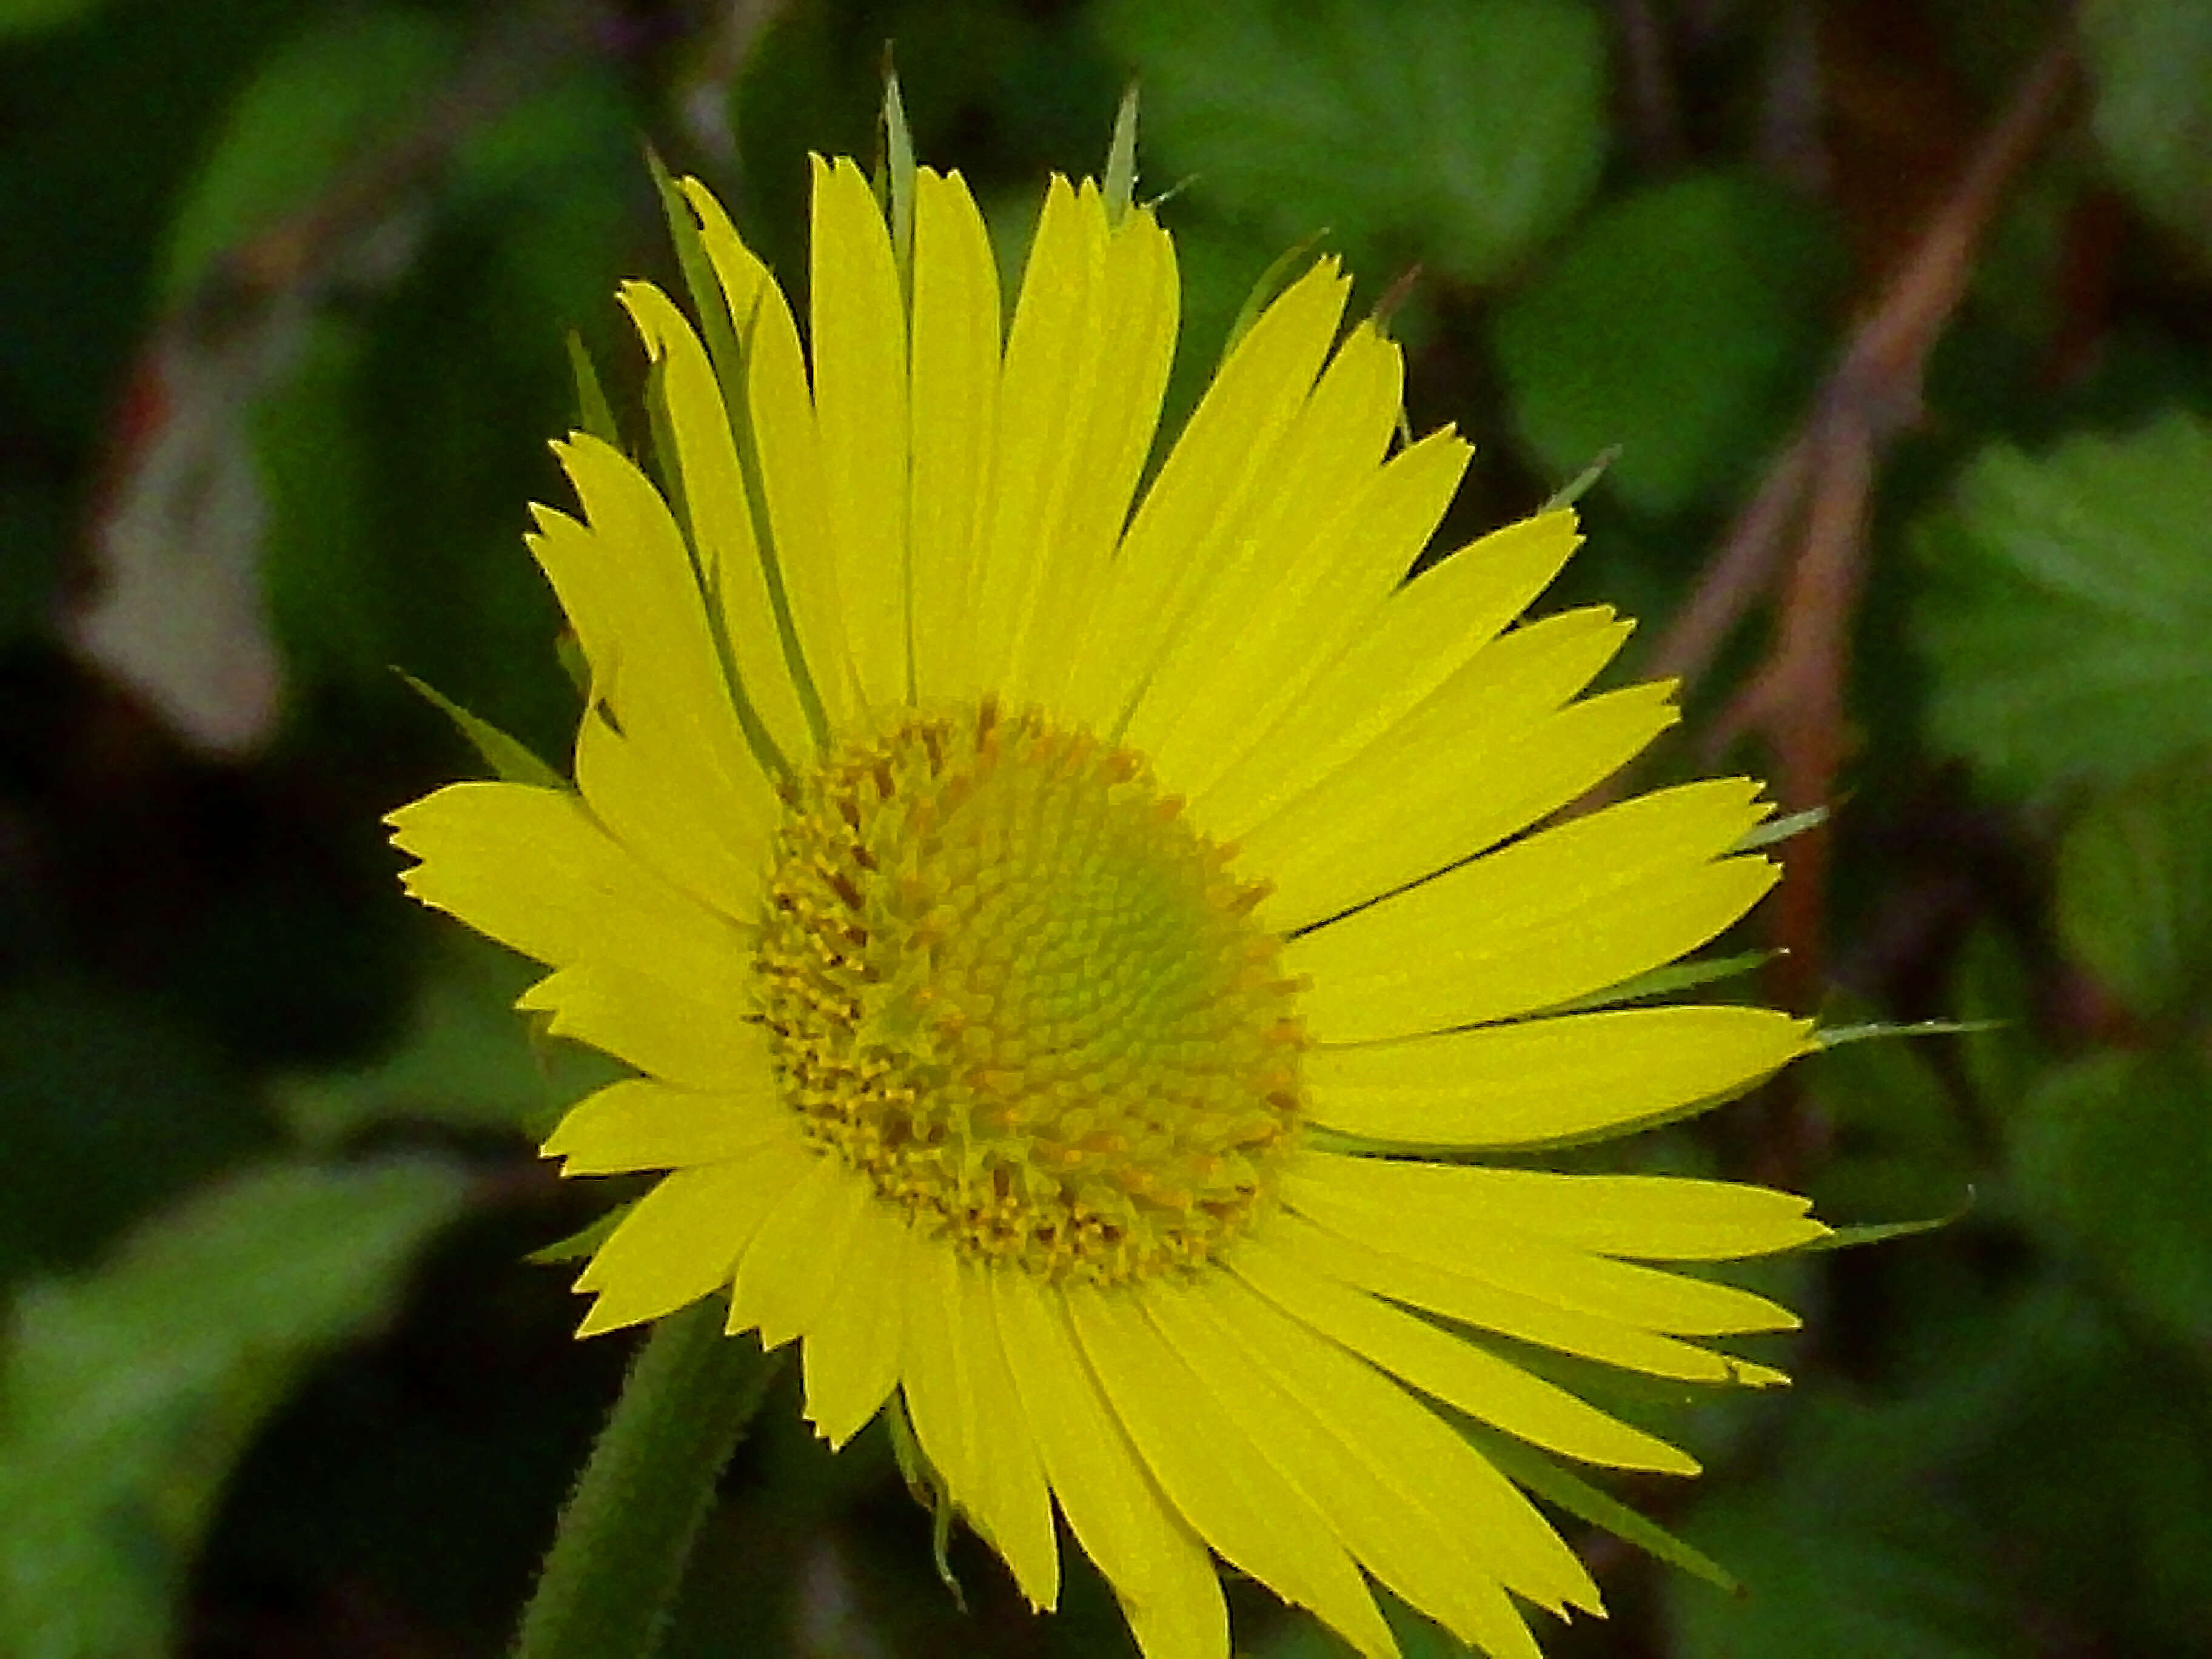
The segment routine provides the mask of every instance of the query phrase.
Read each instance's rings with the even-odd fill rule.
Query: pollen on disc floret
[[[1301,1115],[1297,984],[1282,974],[1278,940],[1252,915],[1266,889],[1231,874],[1231,852],[1194,831],[1133,752],[989,703],[914,711],[847,740],[787,790],[756,963],[756,994],[784,1094],[809,1134],[966,1255],[1018,1264],[1048,1279],[1117,1282],[1212,1259],[1251,1223],[1297,1135]]]

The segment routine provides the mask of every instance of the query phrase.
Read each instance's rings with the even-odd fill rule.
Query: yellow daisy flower
[[[1449,430],[1397,448],[1401,356],[1370,322],[1341,331],[1347,281],[1322,259],[1258,317],[1142,491],[1177,325],[1171,243],[1149,212],[1054,179],[1007,326],[985,225],[958,174],[917,173],[907,268],[868,181],[846,160],[814,166],[809,335],[703,187],[682,185],[725,306],[699,335],[653,286],[621,294],[654,366],[666,493],[617,449],[580,433],[557,447],[583,514],[538,509],[532,542],[591,667],[572,792],[501,781],[457,784],[393,815],[411,893],[553,969],[522,1003],[638,1072],[577,1104],[544,1148],[573,1175],[665,1170],[590,1261],[585,1334],[630,1325],[726,1292],[729,1331],[801,1345],[807,1417],[842,1446],[896,1395],[942,1486],[1041,1608],[1059,1589],[1055,1504],[1155,1659],[1228,1654],[1218,1554],[1374,1655],[1395,1654],[1370,1578],[1492,1656],[1537,1654],[1517,1605],[1601,1611],[1590,1576],[1521,1491],[1451,1425],[1457,1413],[1556,1454],[1616,1468],[1694,1473],[1690,1458],[1504,1358],[1492,1334],[1676,1380],[1778,1381],[1698,1340],[1790,1327],[1789,1312],[1744,1291],[1650,1267],[1785,1250],[1820,1233],[1800,1198],[1741,1185],[1486,1165],[1481,1155],[1629,1130],[1747,1085],[1808,1048],[1808,1025],[1754,1007],[1638,1006],[1564,1012],[1709,942],[1770,887],[1770,862],[1733,851],[1767,811],[1745,781],[1692,783],[1540,829],[1674,718],[1663,685],[1580,696],[1628,630],[1600,608],[1514,625],[1578,539],[1564,509],[1486,535],[1408,580],[1469,455]]]

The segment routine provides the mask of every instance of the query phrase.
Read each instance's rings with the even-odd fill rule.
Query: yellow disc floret
[[[1115,1282],[1211,1259],[1251,1222],[1298,1129],[1300,1031],[1275,937],[1252,919],[1263,889],[1230,874],[1231,852],[1193,830],[1135,753],[988,704],[940,712],[908,710],[884,729],[848,740],[787,792],[757,962],[757,997],[785,1095],[812,1139],[866,1175],[880,1194],[969,1255],[1021,1265],[1046,1277]]]

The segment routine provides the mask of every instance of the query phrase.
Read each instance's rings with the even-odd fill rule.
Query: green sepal
[[[1616,444],[1606,447],[1573,478],[1553,493],[1539,510],[1540,514],[1574,506],[1599,482],[1622,454],[1622,446]]]
[[[1416,291],[1423,274],[1422,267],[1417,263],[1407,267],[1389,285],[1366,319],[1379,339],[1395,343],[1390,330],[1391,323]],[[1396,411],[1395,437],[1400,449],[1411,448],[1416,441],[1409,413],[1401,398]]]
[[[896,1463],[910,1494],[925,1507],[933,1506],[934,1476],[926,1456],[922,1454],[905,1411],[902,1400],[895,1393],[886,1402],[881,1413]]]
[[[665,216],[690,305],[732,424],[741,422],[745,407],[743,359],[729,308],[707,252],[700,223],[689,202],[655,150],[647,149],[647,163]]]
[[[522,1260],[534,1265],[556,1265],[588,1258],[597,1252],[641,1200],[631,1200],[619,1203],[581,1229],[564,1237],[526,1254]]]
[[[731,316],[730,306],[704,245],[702,226],[690,202],[655,153],[648,149],[647,158],[690,303],[714,373],[739,463],[747,511],[787,667],[816,743],[827,745],[828,725],[824,708],[799,645],[768,507],[766,485],[750,410],[745,346]],[[727,652],[715,581],[720,579],[701,551],[696,519],[688,508],[679,513],[720,647]],[[669,425],[665,390],[656,379],[648,381],[654,440],[663,475],[672,479],[681,472]]]
[[[1875,1244],[1936,1231],[1960,1221],[1976,1206],[1979,1194],[1970,1184],[1960,1203],[1948,1212],[1936,1217],[1879,1224],[1857,1224],[1832,1228],[1826,1237],[1813,1240],[1797,1248],[1806,1252],[1825,1252]]]
[[[2008,1022],[2001,1020],[1968,1020],[1931,1019],[1902,1024],[1877,1021],[1816,1029],[1814,1042],[1824,1051],[1856,1042],[1879,1039],[1975,1035],[2005,1028]]]
[[[1740,1582],[1717,1562],[1661,1525],[1565,1468],[1537,1449],[1493,1428],[1462,1418],[1458,1429],[1507,1477],[1543,1500],[1589,1524],[1601,1528],[1660,1560],[1697,1577],[1734,1596],[1743,1593]]]
[[[884,89],[882,115],[884,145],[884,165],[878,189],[886,201],[896,266],[903,294],[910,306],[913,292],[916,156],[896,75],[887,48],[884,64]]]
[[[1116,114],[1103,173],[1103,194],[1109,229],[1118,228],[1133,207],[1136,175],[1136,149],[1139,98],[1139,87],[1133,82],[1125,90]]]
[[[1731,854],[1741,854],[1780,843],[1819,827],[1826,822],[1829,816],[1828,809],[1823,806],[1807,809],[1755,826],[1729,849]]]
[[[950,1565],[949,1553],[954,1509],[949,1491],[915,1436],[902,1398],[895,1393],[886,1404],[882,1413],[896,1466],[915,1500],[931,1512],[933,1551],[935,1570],[960,1611],[968,1611],[963,1590]]]
[[[1541,1018],[1599,1010],[1668,996],[1684,990],[1736,978],[1757,970],[1772,959],[1772,951],[1755,951],[1717,958],[1692,959],[1672,963],[1607,988],[1543,1010]]]
[[[665,361],[653,361],[647,365],[644,396],[649,428],[654,482],[666,501],[684,538],[702,593],[711,600],[714,592],[706,580],[708,572],[699,548],[678,447],[675,441],[672,420],[665,396]]]
[[[788,777],[791,766],[757,712],[740,675],[713,567],[701,544],[666,398],[665,361],[649,364],[646,386],[646,400],[660,486],[686,546],[725,684],[741,728],[757,764],[771,780]]]
[[[500,781],[567,791],[572,788],[571,783],[520,741],[457,703],[406,671],[395,668],[394,672],[413,690],[446,715]]]
[[[564,627],[556,638],[555,646],[556,659],[563,672],[580,696],[588,698],[592,692],[592,675],[588,661],[583,651],[580,639],[572,628]]]
[[[1279,255],[1262,272],[1246,297],[1231,324],[1221,350],[1221,361],[1225,362],[1270,304],[1304,275],[1315,261],[1315,251],[1328,234],[1324,230],[1314,233]]]
[[[572,329],[566,336],[567,352],[575,386],[577,428],[619,450],[622,447],[617,422],[592,358],[579,333]]]

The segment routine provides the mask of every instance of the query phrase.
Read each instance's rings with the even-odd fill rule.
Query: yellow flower
[[[574,1107],[545,1148],[573,1175],[666,1170],[583,1273],[591,1334],[729,1293],[728,1329],[801,1346],[808,1418],[842,1445],[896,1394],[943,1487],[1040,1607],[1058,1593],[1054,1503],[1155,1659],[1228,1653],[1214,1553],[1317,1614],[1365,1655],[1395,1654],[1370,1577],[1493,1656],[1536,1654],[1516,1604],[1601,1610],[1589,1575],[1522,1492],[1452,1425],[1446,1410],[1589,1463],[1688,1474],[1691,1459],[1514,1364],[1492,1335],[1678,1380],[1779,1381],[1693,1340],[1789,1328],[1786,1310],[1744,1291],[1644,1264],[1744,1257],[1797,1246],[1822,1231],[1796,1196],[1706,1181],[1550,1173],[1477,1161],[1486,1154],[1626,1131],[1747,1085],[1808,1047],[1806,1024],[1753,1007],[1645,1006],[1560,1012],[1705,945],[1771,885],[1770,863],[1732,851],[1766,812],[1742,780],[1674,787],[1542,829],[1674,718],[1663,685],[1580,696],[1627,630],[1597,608],[1515,625],[1577,543],[1572,514],[1554,511],[1483,538],[1406,582],[1468,458],[1449,431],[1396,450],[1401,357],[1370,323],[1340,333],[1347,283],[1325,259],[1274,301],[1237,346],[1139,500],[1178,319],[1170,242],[1149,214],[1054,179],[1008,328],[983,223],[958,175],[916,177],[909,289],[869,185],[846,161],[815,165],[809,354],[777,286],[702,186],[684,185],[726,307],[700,337],[653,287],[622,292],[656,369],[667,495],[614,447],[580,434],[558,447],[583,517],[540,508],[532,545],[574,624],[592,672],[572,793],[506,782],[454,785],[394,815],[411,892],[553,969],[522,1003],[638,1071]]]

